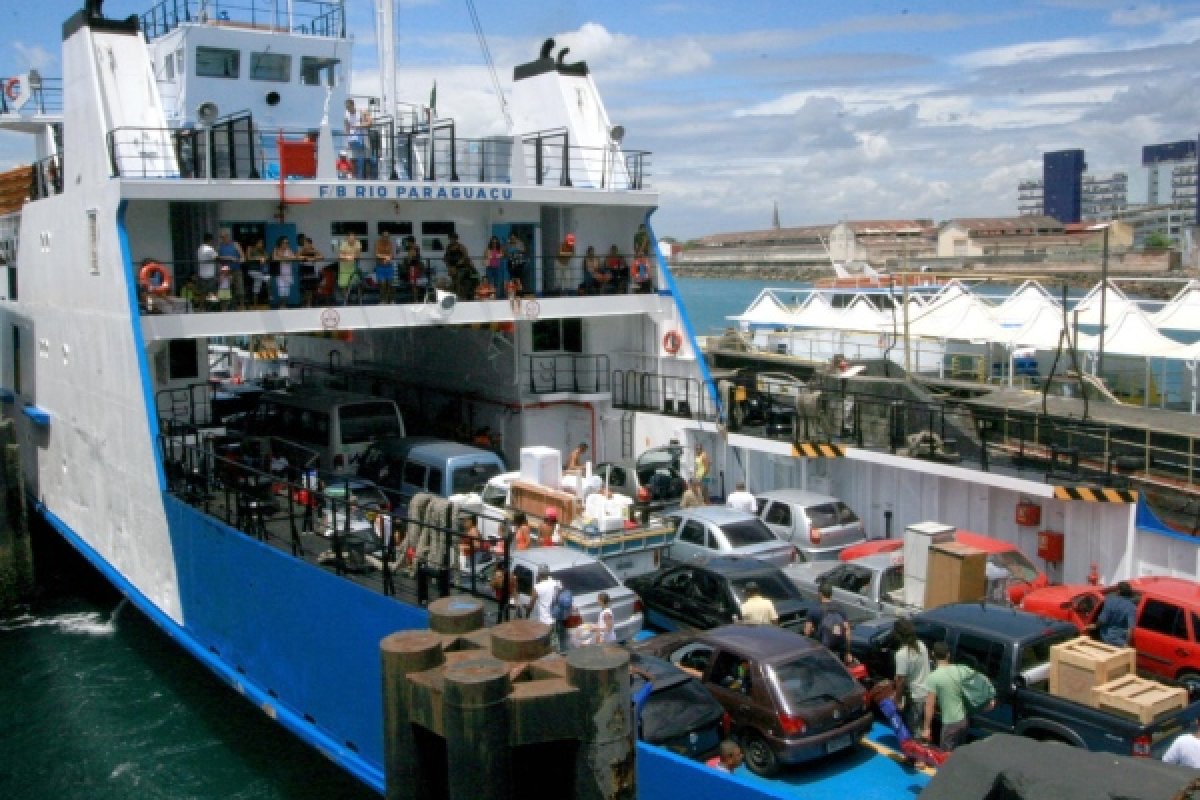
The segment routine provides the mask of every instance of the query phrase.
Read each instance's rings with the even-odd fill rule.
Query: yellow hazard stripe
[[[1130,490],[1076,486],[1055,486],[1055,498],[1063,500],[1106,503],[1122,503],[1131,504],[1137,502],[1138,492]]]
[[[793,457],[816,458],[838,458],[845,457],[845,449],[842,445],[806,442],[793,444],[792,453]]]

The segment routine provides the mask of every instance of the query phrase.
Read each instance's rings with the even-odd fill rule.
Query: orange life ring
[[[5,94],[10,102],[15,102],[20,95],[20,79],[15,77],[7,80],[5,87]]]
[[[156,262],[150,261],[143,265],[139,273],[139,281],[144,288],[152,294],[165,295],[170,291],[171,285],[170,276],[164,267]]]
[[[663,348],[669,354],[673,355],[679,352],[682,346],[682,337],[678,331],[674,330],[670,330],[663,336]]]

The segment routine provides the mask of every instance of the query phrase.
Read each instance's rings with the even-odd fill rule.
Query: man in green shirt
[[[942,723],[939,746],[948,752],[964,741],[968,727],[968,718],[958,669],[951,663],[947,643],[938,641],[933,645],[932,653],[937,666],[924,681],[928,693],[925,703],[923,738],[927,741],[931,739],[931,730],[935,710],[940,710]]]

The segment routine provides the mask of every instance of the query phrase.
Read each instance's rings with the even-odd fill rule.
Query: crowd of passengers
[[[432,260],[423,256],[416,237],[378,234],[373,247],[353,233],[342,236],[329,256],[317,249],[311,237],[297,233],[294,242],[282,235],[269,247],[261,238],[244,248],[228,230],[222,230],[216,239],[207,233],[196,253],[195,270],[178,288],[177,294],[189,311],[225,311],[257,308],[306,307],[372,302],[384,304],[427,301],[433,288],[451,292],[461,301],[507,299],[516,306],[520,298],[532,294],[533,280],[526,243],[513,231],[505,242],[492,235],[481,256],[475,259],[453,231],[441,255],[445,273],[436,270]],[[634,235],[631,258],[613,243],[603,258],[589,245],[581,256],[576,254],[574,234],[566,234],[544,278],[545,295],[652,293],[654,285],[649,235],[643,224]],[[166,294],[172,288],[165,272],[151,259],[145,259],[138,279],[143,309],[154,310],[153,297]]]

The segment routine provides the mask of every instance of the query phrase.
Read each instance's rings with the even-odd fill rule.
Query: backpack
[[[985,711],[995,698],[995,690],[990,680],[983,674],[964,665],[959,665],[959,682],[967,713],[973,715]]]
[[[560,587],[555,596],[552,612],[556,622],[564,622],[570,617],[573,606],[573,596],[570,590],[564,587]]]

